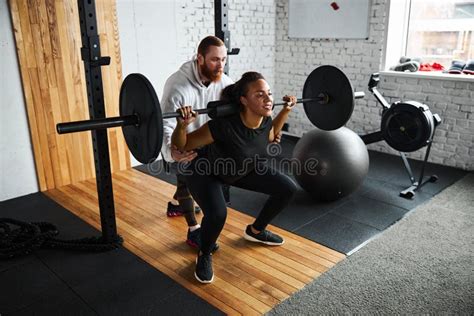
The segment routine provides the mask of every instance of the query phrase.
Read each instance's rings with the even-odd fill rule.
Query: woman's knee
[[[279,195],[283,197],[287,197],[289,199],[295,194],[298,188],[296,184],[292,179],[285,175],[285,179],[279,183],[278,188],[276,195]]]
[[[203,208],[205,219],[208,223],[216,227],[224,225],[226,220],[227,214],[227,210],[224,204],[223,206],[215,207],[210,211],[208,211]]]

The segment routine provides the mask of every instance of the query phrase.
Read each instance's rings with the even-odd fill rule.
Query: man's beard
[[[216,82],[220,80],[223,72],[222,71],[214,72],[212,71],[208,68],[206,63],[204,63],[204,65],[200,66],[199,65],[202,75],[209,79],[212,82]]]

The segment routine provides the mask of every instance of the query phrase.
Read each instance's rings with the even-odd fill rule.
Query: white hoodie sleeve
[[[184,96],[175,89],[171,88],[170,90],[166,84],[165,86],[163,96],[161,103],[162,113],[170,112],[174,112],[178,110],[184,103]],[[164,159],[168,162],[175,162],[171,156],[171,140],[172,134],[177,124],[176,119],[163,119],[163,143],[161,151]]]
[[[178,71],[169,77],[165,84],[163,91],[163,96],[161,102],[162,112],[175,112],[184,105],[189,105],[196,109],[201,109],[206,108],[209,101],[218,100],[223,89],[228,85],[232,83],[231,79],[224,74],[221,81],[213,84],[207,88],[199,81],[197,67],[195,58],[183,64]],[[175,162],[171,156],[171,137],[176,125],[176,119],[167,119],[163,121],[163,134],[162,157],[168,162]],[[206,123],[208,119],[208,115],[199,115],[195,121],[187,127],[187,133],[192,132]]]

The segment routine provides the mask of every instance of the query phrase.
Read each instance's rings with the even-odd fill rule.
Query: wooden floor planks
[[[213,256],[215,279],[212,284],[202,285],[195,280],[194,271],[196,252],[185,243],[186,227],[184,218],[168,218],[165,211],[167,204],[175,189],[172,185],[133,169],[113,173],[113,184],[118,232],[125,239],[124,246],[147,262],[219,309],[228,314],[263,314],[342,260],[346,256],[328,248],[274,226],[268,227],[285,238],[285,244],[280,247],[267,247],[251,243],[243,239],[242,235],[247,224],[253,222],[253,218],[247,215],[229,208],[226,225],[218,241],[221,249]],[[100,220],[95,179],[91,179],[45,191],[47,195],[94,227],[100,229]]]

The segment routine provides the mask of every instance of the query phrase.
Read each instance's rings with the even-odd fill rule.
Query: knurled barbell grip
[[[296,103],[300,103],[317,101],[318,102],[323,101],[328,98],[325,94],[322,94],[321,96],[314,98],[307,98],[297,99]],[[354,92],[354,98],[356,99],[360,99],[365,97],[365,93],[362,91],[356,91],[358,92]],[[288,103],[286,102],[278,102],[273,104],[275,105],[273,106],[282,106]]]
[[[297,99],[296,103],[310,102],[313,101],[319,101],[323,100],[323,97],[319,97],[317,98],[309,98]],[[273,104],[275,105],[273,106],[282,106],[287,104],[287,102],[278,102]]]
[[[162,118],[165,119],[180,117],[182,115],[178,112],[166,112],[162,114]],[[192,110],[198,114],[198,115],[203,114],[207,114],[212,110],[208,108],[204,108],[206,109],[194,109]]]

